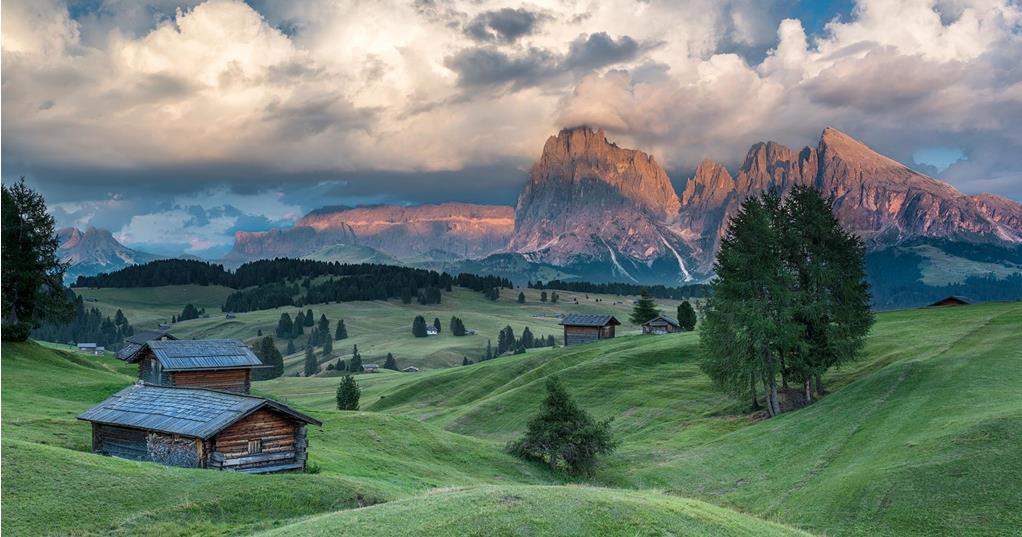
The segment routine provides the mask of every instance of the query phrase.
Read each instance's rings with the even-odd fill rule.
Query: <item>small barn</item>
[[[564,344],[567,346],[587,343],[603,339],[615,338],[615,327],[621,324],[613,315],[587,314],[571,314],[563,317],[560,322],[564,329]]]
[[[928,305],[927,307],[937,307],[950,306],[967,305],[971,303],[971,301],[965,297],[952,295],[944,298],[933,303]]]
[[[642,324],[642,330],[643,334],[658,335],[679,332],[681,331],[681,327],[678,321],[671,317],[663,315],[658,316]]]
[[[116,357],[121,360],[128,361],[137,353],[142,349],[146,342],[157,340],[174,340],[178,339],[165,330],[148,330],[138,332],[124,339],[124,346],[116,353]]]
[[[174,388],[136,384],[121,391],[77,418],[92,423],[92,449],[96,453],[128,459],[153,462],[172,466],[232,470],[250,473],[266,473],[303,469],[307,456],[306,425],[321,426],[321,422],[272,400],[234,393],[206,389]]]
[[[139,363],[139,379],[146,384],[174,387],[205,388],[248,394],[251,384],[251,369],[262,366],[261,360],[243,342],[236,340],[187,340],[163,339],[146,341],[138,350],[125,358],[128,363]]]
[[[376,373],[380,368],[381,367],[377,364],[364,364],[363,367],[363,371],[367,373]]]
[[[84,353],[96,355],[99,355],[105,352],[105,347],[99,345],[95,343],[77,343],[77,350]]]

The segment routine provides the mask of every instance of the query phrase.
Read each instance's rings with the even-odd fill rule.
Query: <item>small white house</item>
[[[439,332],[435,327],[431,326],[427,326],[426,331],[427,336],[438,336]]]
[[[95,343],[78,343],[77,346],[78,351],[84,353],[96,355],[102,354],[105,351],[105,347],[99,346]]]

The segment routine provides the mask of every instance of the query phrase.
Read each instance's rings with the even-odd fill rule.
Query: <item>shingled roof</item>
[[[142,348],[148,348],[166,371],[232,368],[261,366],[262,362],[243,342],[236,340],[153,340],[145,343]],[[134,361],[141,357],[142,353],[138,352],[128,360]]]
[[[601,327],[611,325],[618,325],[622,324],[612,315],[588,314],[570,314],[563,317],[559,324],[563,325],[578,326],[590,326]]]
[[[117,393],[95,407],[79,415],[78,419],[98,423],[206,439],[261,408],[268,407],[306,423],[322,425],[320,421],[294,410],[283,404],[268,399],[207,389],[173,388],[136,384]]]
[[[166,331],[158,330],[147,330],[138,332],[124,340],[125,344],[116,354],[117,358],[122,360],[129,361],[133,358],[135,354],[141,350],[146,342],[153,340],[167,339],[174,340],[178,339]]]
[[[665,315],[659,315],[651,319],[642,324],[651,324],[658,320],[661,320],[672,325],[680,327],[679,322],[675,318]]]

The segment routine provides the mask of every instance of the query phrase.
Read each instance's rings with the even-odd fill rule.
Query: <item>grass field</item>
[[[762,422],[743,413],[745,404],[718,394],[697,368],[697,335],[629,336],[580,347],[538,350],[477,364],[413,374],[384,373],[360,376],[363,412],[345,413],[332,410],[337,378],[285,378],[255,383],[254,391],[279,398],[325,421],[324,428],[311,430],[310,453],[318,474],[252,476],[161,467],[88,455],[88,427],[73,416],[130,382],[132,369],[108,357],[85,357],[32,344],[3,345],[3,531],[8,534],[237,535],[265,532],[272,535],[798,535],[798,530],[829,536],[904,535],[1019,535],[1022,513],[1022,303],[1013,303],[880,313],[862,360],[825,378],[831,394],[810,407]],[[501,445],[521,431],[542,396],[543,382],[549,375],[557,375],[582,406],[600,418],[611,417],[620,447],[583,486],[565,485],[562,477],[503,455]],[[382,504],[354,510],[359,501]]]
[[[413,366],[426,369],[459,365],[465,356],[476,361],[484,352],[489,338],[495,346],[498,331],[510,324],[518,336],[526,326],[536,335],[554,335],[560,340],[562,329],[558,324],[557,313],[607,312],[617,316],[626,325],[619,328],[625,333],[638,331],[638,327],[626,324],[634,298],[558,291],[562,299],[556,304],[540,302],[540,291],[531,289],[502,290],[498,301],[489,301],[482,294],[456,287],[452,292],[444,294],[440,305],[402,304],[399,300],[348,302],[310,306],[317,320],[321,314],[326,314],[333,326],[338,319],[344,319],[350,338],[335,342],[332,358],[320,357],[321,363],[350,357],[353,345],[357,345],[365,363],[382,363],[387,353],[393,353],[402,367]],[[241,313],[228,320],[219,310],[230,289],[216,286],[168,286],[156,288],[128,289],[78,289],[81,296],[98,300],[90,304],[112,315],[118,308],[122,309],[136,330],[155,327],[160,322],[168,322],[188,303],[205,308],[210,317],[181,322],[174,325],[172,331],[177,337],[198,338],[235,338],[252,341],[260,330],[266,335],[273,335],[281,313],[288,312],[293,318],[300,309],[291,307]],[[417,339],[411,333],[411,325],[415,315],[423,315],[429,324],[438,317],[443,325],[441,336]],[[287,374],[301,371],[304,356],[303,349],[307,336],[301,336],[295,341],[299,352],[285,358]],[[449,320],[454,315],[460,317],[468,328],[477,331],[475,336],[455,337],[449,333]],[[659,300],[662,310],[671,316],[675,313],[679,301]],[[517,304],[518,291],[526,292],[526,304]],[[276,341],[282,353],[286,351],[286,341]]]

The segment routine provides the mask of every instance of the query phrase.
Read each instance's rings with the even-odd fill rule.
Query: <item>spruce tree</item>
[[[492,350],[491,340],[488,339],[487,342],[486,352],[485,355],[485,359],[488,360],[492,359],[494,356]]]
[[[350,375],[345,375],[337,387],[336,400],[338,410],[353,411],[359,410],[359,402],[361,391],[355,379]]]
[[[520,291],[517,298],[517,302],[520,304],[524,304],[526,302],[526,298],[524,292]]]
[[[574,474],[589,475],[597,464],[599,455],[612,453],[616,446],[610,427],[610,420],[597,422],[574,402],[555,376],[550,378],[546,382],[547,394],[540,408],[540,412],[529,421],[524,437],[508,445],[508,452],[523,459],[541,462],[556,470],[562,468]]]
[[[525,348],[531,348],[535,346],[534,336],[528,327],[524,327],[520,341],[521,345]]]
[[[463,366],[472,364],[472,362],[467,357],[463,357],[462,366],[463,364]]]
[[[553,291],[551,295],[551,303],[557,303],[559,299],[559,294],[555,291]]]
[[[463,323],[459,317],[452,316],[450,323],[450,330],[453,336],[461,337],[466,335],[466,330]]]
[[[383,368],[392,370],[397,371],[399,370],[397,363],[392,353],[388,353],[385,361],[383,365]]]
[[[346,339],[348,336],[345,324],[343,319],[339,319],[337,323],[336,331],[334,336],[335,340],[339,340]]]
[[[261,329],[257,329],[257,337],[262,337],[263,335],[262,331]]]
[[[288,339],[288,343],[286,349],[286,353],[289,355],[294,354],[296,351],[295,345],[293,339]]]
[[[266,380],[276,378],[282,376],[284,371],[283,357],[276,347],[272,337],[266,336],[260,340],[258,347],[254,350],[263,365],[272,366],[252,369],[252,380]]]
[[[419,315],[414,318],[412,326],[412,332],[413,336],[418,337],[427,337],[426,324],[425,320],[423,316]]]
[[[635,305],[629,320],[633,324],[640,325],[660,315],[655,302],[646,289],[640,290],[640,296]]]
[[[697,318],[696,313],[689,302],[686,300],[677,306],[677,319],[682,330],[689,331],[694,330],[697,322]]]
[[[433,322],[433,326],[438,336],[441,332],[441,328],[442,328],[439,318],[435,318]]]
[[[318,324],[318,330],[325,336],[330,337],[326,335],[328,335],[330,331],[329,321],[324,312],[319,319]]]
[[[4,341],[23,341],[28,338],[30,330],[45,321],[62,322],[70,320],[74,310],[72,299],[64,292],[63,279],[67,265],[61,262],[57,256],[58,242],[53,215],[48,214],[44,198],[28,187],[22,178],[10,187],[2,186],[2,206],[0,212],[2,223],[0,277],[2,308],[2,327],[0,335]]]
[[[310,377],[319,372],[319,365],[313,351],[312,346],[307,346],[305,351],[304,368],[304,373],[306,377]]]
[[[540,297],[540,301],[545,303],[546,301],[547,303],[548,297],[547,293],[545,290],[541,292]]]
[[[323,338],[321,353],[322,356],[326,357],[331,355],[333,350],[332,345],[333,345],[332,340],[328,335],[327,337]]]
[[[284,311],[279,318],[276,330],[276,336],[280,339],[291,338],[293,330],[293,323],[289,314]]]
[[[338,358],[335,369],[339,371],[347,371],[347,366],[344,360],[340,358]]]
[[[307,309],[307,310],[303,319],[304,321],[304,326],[309,327],[313,326],[315,323],[315,319],[312,312],[311,308]]]
[[[353,373],[359,373],[363,372],[363,365],[361,357],[356,344],[353,347],[353,355],[348,365],[348,370]]]

